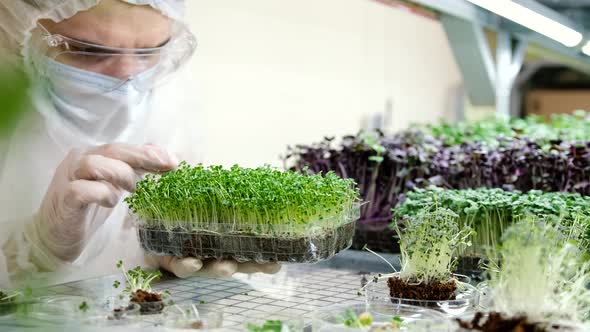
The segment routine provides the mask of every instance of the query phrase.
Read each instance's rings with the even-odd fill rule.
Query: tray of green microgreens
[[[277,170],[271,167],[245,168],[236,165],[228,169],[221,166],[192,166],[182,162],[178,169],[162,175],[150,175],[138,183],[136,191],[126,200],[138,223],[139,236],[142,247],[151,253],[181,257],[232,259],[239,261],[274,262],[314,262],[327,259],[350,246],[354,232],[354,222],[359,216],[359,192],[353,180],[340,178],[333,172],[316,175]]]

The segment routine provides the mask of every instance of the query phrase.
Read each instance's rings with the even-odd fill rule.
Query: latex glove
[[[277,263],[272,263],[260,264],[252,262],[239,263],[232,260],[211,260],[204,262],[195,258],[182,258],[163,256],[155,256],[159,266],[180,278],[186,278],[195,275],[203,275],[215,277],[230,277],[236,273],[245,273],[250,274],[260,272],[268,274],[274,274],[280,270],[281,265]]]
[[[156,146],[150,145],[109,144],[86,150],[72,150],[58,167],[33,222],[36,235],[43,248],[59,259],[65,261],[72,261],[78,257],[83,249],[86,241],[92,234],[108,217],[112,209],[101,209],[97,207],[112,208],[118,204],[124,191],[133,191],[141,173],[150,172],[161,172],[173,169],[179,164],[176,158]]]

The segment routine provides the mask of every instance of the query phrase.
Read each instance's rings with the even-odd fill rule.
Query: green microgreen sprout
[[[266,320],[262,325],[258,325],[250,323],[246,323],[246,328],[251,332],[288,332],[289,328],[280,320]]]
[[[364,312],[358,315],[354,311],[347,309],[344,314],[339,320],[342,324],[348,327],[355,328],[362,328],[369,327],[373,324],[373,319],[372,315],[368,312]]]
[[[371,148],[376,154],[371,156],[370,155],[369,160],[374,162],[378,164],[384,161],[383,155],[386,151],[386,148],[382,145],[381,145],[379,141],[379,137],[377,133],[371,132],[360,132],[359,136],[362,142]]]
[[[395,228],[399,238],[401,256],[400,257],[401,269],[399,273],[386,259],[366,248],[366,250],[376,255],[387,263],[393,270],[393,274],[380,274],[373,279],[374,282],[392,277],[394,275],[413,284],[427,284],[439,282],[443,283],[453,279],[452,271],[456,263],[455,252],[463,247],[471,245],[468,239],[473,232],[467,227],[460,229],[457,221],[458,215],[448,209],[438,207],[434,209],[428,209],[417,213],[415,217],[407,219],[403,229],[396,223]],[[367,283],[362,289],[371,284]]]
[[[151,283],[162,276],[162,273],[158,270],[150,272],[145,271],[138,266],[130,270],[126,270],[122,261],[121,260],[117,262],[117,268],[122,271],[126,279],[127,284],[124,290],[125,293],[131,294],[138,290],[142,290],[148,292],[152,292]],[[117,289],[121,283],[116,282],[112,285]]]
[[[365,330],[373,327],[374,321],[373,316],[368,312],[364,312],[357,315],[353,310],[347,309],[344,314],[344,315],[338,318],[337,321],[347,327],[354,328],[363,329]],[[394,329],[398,329],[402,326],[403,320],[400,316],[394,316],[389,323],[380,326],[386,326]]]
[[[452,278],[452,272],[456,263],[455,252],[462,247],[472,245],[468,240],[472,232],[467,226],[461,230],[457,222],[458,215],[448,209],[438,208],[432,211],[425,211],[418,213],[416,217],[408,223],[403,230],[396,223],[396,231],[400,239],[401,265],[400,277],[411,282],[420,283],[444,282]]]
[[[5,303],[9,303],[14,302],[15,299],[23,294],[22,292],[18,291],[9,292],[9,291],[0,290],[0,304]]]
[[[83,312],[87,312],[89,310],[89,306],[86,301],[84,301],[79,305],[78,309]]]
[[[397,316],[395,316],[394,318],[393,316],[391,323],[394,327],[399,328],[401,328],[403,323],[403,319],[401,317]]]
[[[493,310],[509,317],[524,316],[530,321],[552,323],[559,321],[579,322],[590,318],[590,291],[587,287],[590,283],[590,263],[586,255],[581,251],[577,240],[579,228],[578,221],[564,233],[564,228],[558,224],[548,223],[544,220],[535,216],[523,216],[521,220],[509,228],[505,233],[498,251],[489,254],[491,263],[486,268],[491,276],[489,282]]]
[[[221,166],[189,166],[186,162],[182,162],[178,169],[161,175],[149,175],[137,184],[137,190],[125,200],[135,215],[150,226],[173,230],[221,232],[229,232],[283,236],[292,236],[334,227],[350,220],[350,212],[358,200],[359,193],[353,180],[340,178],[333,172],[320,175],[306,175],[290,171],[281,171],[268,166],[251,169],[235,165],[229,169],[225,169]]]

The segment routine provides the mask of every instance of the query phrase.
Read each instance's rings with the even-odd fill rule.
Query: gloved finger
[[[189,257],[190,258],[180,258],[174,257],[164,256],[159,259],[159,263],[160,267],[172,273],[176,276],[180,278],[186,278],[191,276],[200,271],[203,265],[202,261],[198,259]]]
[[[253,262],[246,262],[244,263],[239,263],[237,272],[249,274],[260,272],[267,274],[275,274],[281,269],[281,265],[277,263],[266,263],[260,264]]]
[[[152,145],[143,145],[139,146],[121,143],[115,143],[111,144],[103,145],[93,149],[89,150],[87,154],[98,154],[113,159],[120,160],[130,165],[133,169],[151,172],[162,172],[171,170],[176,168],[178,164],[178,160],[173,156],[162,149]]]
[[[230,277],[237,272],[238,268],[238,263],[232,260],[213,260],[205,264],[205,268],[201,271],[207,275],[218,277]]]
[[[84,155],[79,160],[72,170],[70,177],[71,180],[76,180],[80,179],[98,181],[106,181],[116,186],[131,192],[135,190],[135,185],[139,177],[129,165],[122,161],[105,157],[101,155]]]
[[[94,203],[101,206],[111,208],[117,205],[121,196],[121,192],[112,185],[106,182],[99,181],[79,180],[75,180],[68,184],[65,190],[64,197],[65,203],[72,208],[80,209],[89,204]]]

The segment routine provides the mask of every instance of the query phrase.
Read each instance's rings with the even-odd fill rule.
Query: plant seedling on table
[[[143,270],[138,266],[130,270],[126,270],[122,261],[118,261],[117,266],[123,273],[126,279],[126,286],[122,293],[130,295],[130,301],[139,304],[141,307],[140,312],[143,314],[148,314],[159,313],[164,309],[165,305],[161,294],[159,293],[152,292],[151,283],[162,276],[162,273],[158,270],[151,272],[147,272]],[[120,284],[117,280],[113,285],[113,287],[118,288]]]
[[[250,323],[247,323],[246,327],[248,331],[253,332],[290,332],[289,327],[280,320],[266,320],[262,325],[258,325]]]
[[[234,166],[228,169],[218,166],[205,167],[201,165],[192,167],[183,162],[177,170],[158,176],[151,175],[137,184],[137,190],[126,200],[131,210],[139,218],[140,240],[144,248],[157,254],[173,255],[178,257],[229,258],[240,260],[306,262],[329,258],[336,252],[349,247],[354,231],[354,225],[351,213],[358,202],[358,190],[352,180],[345,180],[332,173],[321,175],[305,175],[289,171],[284,172],[268,167],[251,169]]]
[[[399,331],[402,326],[403,319],[397,316],[393,317],[390,322],[384,323],[382,322],[378,323],[374,322],[372,315],[368,312],[364,312],[357,315],[354,311],[350,310],[346,310],[344,316],[339,319],[340,323],[347,327],[360,329],[365,330],[371,332],[388,332]]]
[[[397,272],[393,266],[388,263],[395,272],[391,274],[376,276],[373,281],[377,282],[382,279],[387,279],[391,297],[404,299],[442,301],[455,299],[457,288],[457,281],[452,273],[453,267],[456,263],[454,256],[455,251],[471,244],[467,241],[472,231],[468,228],[460,229],[457,222],[458,215],[448,209],[437,208],[420,212],[406,224],[403,230],[396,226],[396,230],[400,239],[401,261],[401,271]]]
[[[577,331],[570,326],[576,326],[589,319],[590,305],[590,290],[586,287],[590,282],[590,263],[581,251],[577,242],[573,240],[577,237],[575,227],[564,234],[560,226],[547,223],[537,217],[527,217],[508,229],[496,255],[490,255],[491,262],[487,269],[490,273],[491,313],[480,313],[470,322],[458,320],[463,328],[475,331],[495,332],[504,331],[549,331],[561,327],[559,330]]]

